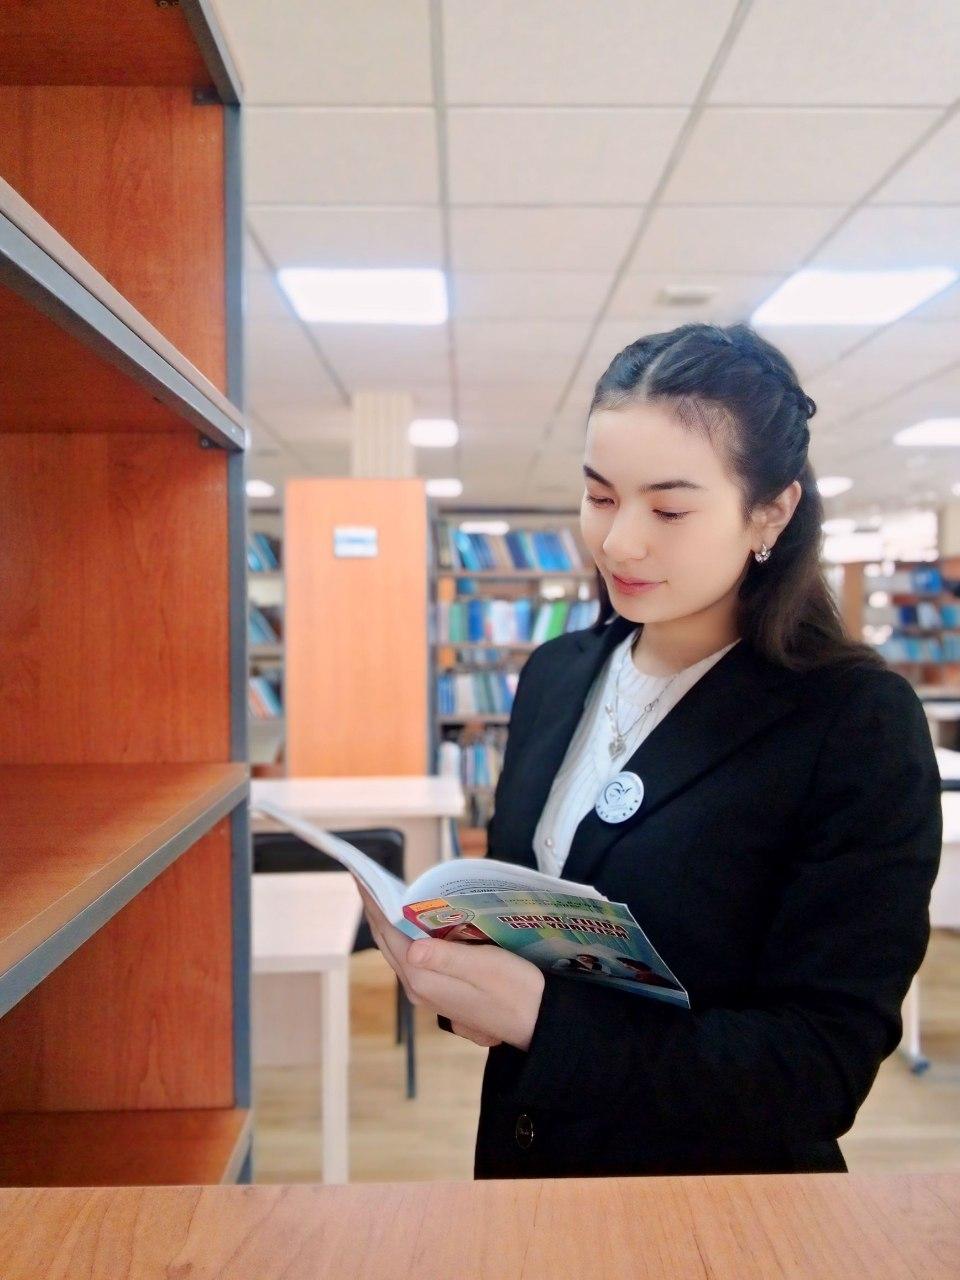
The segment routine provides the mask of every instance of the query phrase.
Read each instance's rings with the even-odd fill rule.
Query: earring
[[[765,543],[763,541],[759,552],[754,551],[755,560],[759,563],[763,563],[767,561],[771,554],[771,548],[767,548]]]

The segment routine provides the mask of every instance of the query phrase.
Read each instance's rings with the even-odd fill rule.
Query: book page
[[[271,801],[258,801],[251,809],[274,819],[303,840],[333,857],[362,882],[388,918],[406,933],[411,934],[410,927],[403,914],[403,902],[407,888],[400,879],[386,870],[354,845],[320,826],[286,810],[282,806]],[[415,930],[412,936],[420,936]]]
[[[505,889],[522,889],[606,900],[594,887],[547,875],[531,868],[485,858],[458,858],[436,864],[418,877],[406,891],[405,902],[465,892],[498,892]]]

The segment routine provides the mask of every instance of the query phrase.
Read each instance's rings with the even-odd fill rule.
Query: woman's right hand
[[[360,880],[353,877],[364,905],[365,914],[373,936],[381,953],[398,977],[411,1004],[415,1006],[421,1003],[420,997],[416,996],[411,989],[405,961],[407,951],[412,941],[389,921]],[[450,1020],[451,1029],[454,1033],[483,1047],[492,1047],[503,1042],[499,1039],[492,1037],[461,1022]]]

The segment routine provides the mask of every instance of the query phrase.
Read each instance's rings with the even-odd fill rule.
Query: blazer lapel
[[[564,662],[544,679],[549,691],[542,697],[527,739],[530,744],[515,768],[511,802],[511,839],[510,860],[536,868],[533,836],[554,779],[578,724],[592,683],[609,654],[635,625],[618,614],[600,635],[588,629],[578,634],[577,648],[564,654]]]
[[[798,703],[800,682],[795,673],[766,660],[742,638],[686,692],[677,704],[673,706],[620,769],[638,774],[645,790],[638,812],[619,824],[604,822],[592,808],[579,823],[560,876],[575,882],[593,883],[598,867],[614,843],[643,823],[649,816],[772,723],[791,712]]]

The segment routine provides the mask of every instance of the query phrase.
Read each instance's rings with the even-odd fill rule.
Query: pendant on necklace
[[[609,744],[609,751],[611,759],[613,759],[624,750],[625,744],[625,737],[618,735],[613,738]]]

